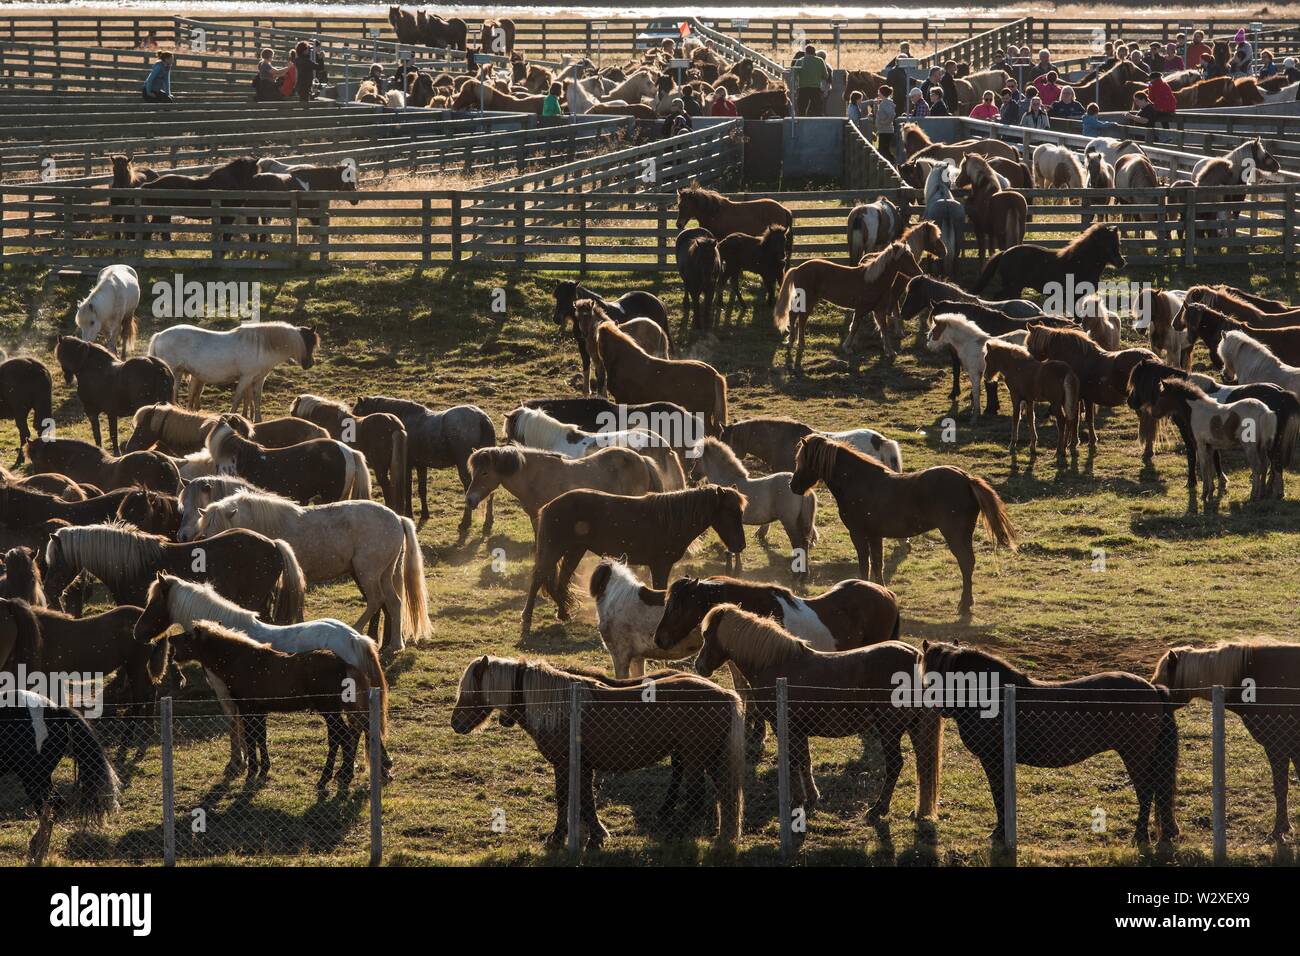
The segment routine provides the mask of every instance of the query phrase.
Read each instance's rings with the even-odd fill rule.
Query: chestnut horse
[[[52,401],[52,379],[46,367],[37,359],[19,357],[0,361],[0,416],[12,418],[18,432],[19,442],[16,466],[25,462],[25,448],[32,437],[26,422],[30,414],[37,435],[47,434],[53,428]]]
[[[597,325],[596,336],[599,358],[605,369],[609,392],[617,402],[628,405],[670,400],[680,405],[689,412],[703,415],[705,434],[717,435],[727,422],[727,380],[711,366],[702,361],[661,359],[648,354],[612,321],[607,320]]]
[[[80,440],[55,438],[32,441],[27,446],[31,470],[35,472],[53,472],[65,475],[80,483],[89,483],[107,491],[137,486],[169,494],[178,494],[181,480],[176,467],[169,458],[156,451],[132,452],[120,457],[110,456],[97,446]]]

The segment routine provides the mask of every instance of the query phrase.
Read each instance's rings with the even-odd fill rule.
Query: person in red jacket
[[[1173,117],[1177,109],[1177,99],[1174,91],[1159,72],[1152,71],[1149,75],[1149,84],[1147,88],[1147,93],[1151,109],[1144,125],[1154,125],[1162,122],[1167,128],[1169,119]]]
[[[730,98],[725,88],[719,87],[715,92],[710,111],[710,116],[734,117],[738,116],[736,105]]]

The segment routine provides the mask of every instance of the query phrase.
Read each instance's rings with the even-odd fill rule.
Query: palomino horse
[[[522,619],[522,636],[528,636],[537,594],[544,586],[556,604],[560,621],[569,620],[572,598],[568,586],[580,560],[589,551],[602,556],[623,556],[629,564],[649,566],[655,588],[665,588],[672,568],[699,536],[712,527],[730,553],[743,552],[745,545],[742,516],[746,499],[733,488],[707,487],[633,497],[613,495],[598,491],[578,490],[566,492],[543,507],[538,519],[536,558]]]
[[[1158,838],[1165,842],[1175,840],[1179,832],[1174,811],[1179,733],[1168,690],[1132,674],[1113,671],[1061,682],[1041,681],[1013,667],[1007,661],[975,648],[924,641],[924,671],[946,681],[975,679],[978,687],[1016,686],[1016,763],[1027,766],[1057,768],[1074,765],[1102,752],[1116,751],[1129,774],[1139,805],[1134,837],[1138,843],[1147,843],[1150,812],[1154,803]],[[979,760],[987,777],[997,817],[991,840],[1001,843],[1005,837],[1004,753],[1002,732],[987,716],[989,704],[976,693],[944,698],[941,709],[945,716],[955,717],[962,742]]]
[[[1050,285],[1063,289],[1066,284],[1066,276],[1073,276],[1073,286],[1096,288],[1106,267],[1124,268],[1126,261],[1122,252],[1119,230],[1113,226],[1097,223],[1090,226],[1068,244],[1060,249],[1052,249],[1032,243],[1023,243],[996,253],[990,260],[971,289],[978,294],[988,287],[995,276],[1001,280],[1000,294],[1007,297],[1018,297],[1026,287],[1041,292]],[[1061,309],[1067,314],[1073,313],[1075,302],[1069,302]]]
[[[707,363],[696,360],[665,360],[649,355],[611,320],[597,326],[597,343],[600,360],[605,367],[610,394],[620,403],[631,404],[670,400],[679,404],[688,411],[703,416],[705,434],[716,435],[727,422],[727,380]]]
[[[400,418],[390,413],[381,412],[358,416],[344,403],[305,393],[295,399],[290,412],[294,419],[305,419],[323,428],[329,437],[356,447],[374,470],[386,504],[400,514],[411,517],[411,505],[409,498],[408,436]]]
[[[961,569],[962,585],[959,614],[968,615],[973,604],[972,578],[975,565],[973,538],[976,523],[982,518],[994,542],[1016,550],[1016,535],[1002,499],[987,481],[952,466],[938,466],[901,475],[837,442],[815,435],[800,440],[790,489],[801,495],[821,480],[830,489],[857,553],[860,577],[883,584],[883,537],[908,538],[937,528]]]
[[[52,379],[46,367],[37,359],[18,357],[0,361],[0,416],[13,419],[18,433],[19,443],[16,466],[25,462],[25,449],[32,438],[26,420],[30,414],[37,435],[49,434],[54,424],[52,409]]]
[[[1160,384],[1154,410],[1157,415],[1169,415],[1186,423],[1194,441],[1202,479],[1202,502],[1208,502],[1214,490],[1215,462],[1214,451],[1242,446],[1251,472],[1251,501],[1262,499],[1271,483],[1269,452],[1274,443],[1278,428],[1277,417],[1262,401],[1252,398],[1242,398],[1226,404],[1209,397],[1191,382],[1169,377]],[[1218,476],[1218,494],[1226,494],[1227,482],[1220,469]]]
[[[1292,828],[1288,816],[1289,766],[1300,766],[1300,721],[1297,717],[1300,700],[1300,645],[1268,641],[1223,642],[1208,648],[1176,647],[1163,654],[1151,679],[1154,684],[1167,686],[1175,706],[1183,706],[1195,697],[1209,700],[1215,684],[1225,687],[1225,708],[1237,714],[1252,737],[1263,747],[1271,769],[1275,803],[1275,820],[1271,836],[1277,841],[1289,841]],[[1253,695],[1247,699],[1246,686],[1253,688]]]
[[[75,439],[54,438],[28,442],[27,450],[33,472],[52,472],[64,475],[80,483],[88,483],[107,491],[137,486],[174,495],[179,492],[180,478],[176,466],[165,456],[153,451],[132,452],[120,457],[112,457],[95,445]]]
[[[724,846],[735,846],[740,832],[744,772],[742,709],[737,695],[704,679],[683,673],[656,678],[654,695],[647,697],[642,686],[610,687],[598,679],[536,663],[484,656],[469,664],[462,676],[450,726],[459,734],[467,734],[486,723],[494,711],[500,712],[503,723],[520,726],[531,736],[540,753],[553,765],[555,777],[556,823],[547,842],[560,847],[568,835],[567,813],[570,769],[569,694],[576,683],[583,697],[579,759],[580,817],[588,846],[600,846],[609,835],[597,816],[595,800],[596,775],[623,772],[655,765],[671,755],[674,763],[673,779],[693,783],[701,774],[710,777],[714,791],[712,815],[717,821],[717,842]],[[703,794],[692,788],[693,800],[703,801]],[[675,793],[671,792],[664,806],[671,808]]]
[[[786,264],[788,264],[793,242],[793,215],[787,207],[772,199],[760,199],[741,201],[731,200],[720,193],[694,184],[678,190],[678,210],[677,229],[683,229],[692,218],[716,237],[724,237],[736,232],[760,236],[768,226],[783,226],[786,230]],[[778,96],[785,97],[785,91],[778,91]],[[749,95],[767,96],[767,93]]]
[[[764,719],[776,726],[775,682],[783,677],[789,685],[788,713],[791,804],[812,815],[820,796],[811,770],[808,737],[840,737],[875,731],[885,756],[884,778],[880,792],[865,816],[872,823],[886,818],[904,762],[900,745],[904,732],[910,737],[917,762],[917,796],[914,814],[919,821],[937,816],[942,744],[942,720],[936,710],[891,704],[895,675],[920,673],[920,655],[912,646],[893,640],[835,653],[821,652],[772,621],[729,603],[711,609],[701,624],[703,643],[695,665],[697,673],[709,677],[724,663],[734,663],[752,689],[749,695]]]
[[[207,437],[218,421],[219,415],[190,411],[169,403],[144,406],[136,411],[133,422],[133,432],[123,448],[128,452],[154,448],[167,454],[181,456],[204,450]],[[331,436],[323,427],[300,418],[286,416],[253,423],[246,420],[247,430],[240,433],[266,447],[280,448],[319,438],[327,438]]]
[[[100,345],[68,336],[59,336],[55,353],[67,384],[76,383],[78,396],[90,422],[95,445],[103,446],[99,418],[102,413],[107,419],[111,446],[114,454],[120,454],[118,439],[118,417],[132,415],[142,406],[172,401],[175,391],[175,377],[165,362],[152,356],[137,357],[121,361],[109,350]]]
[[[351,499],[369,500],[371,496],[369,473],[364,455],[344,443],[331,439],[315,439],[285,448],[270,449],[242,436],[224,416],[208,435],[206,446],[218,473],[239,475],[261,487],[304,504],[315,502],[332,502]]]

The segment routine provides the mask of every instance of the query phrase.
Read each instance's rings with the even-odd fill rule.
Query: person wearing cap
[[[1077,100],[1074,88],[1068,85],[1062,87],[1060,98],[1049,108],[1049,115],[1054,118],[1079,119],[1084,116],[1085,111],[1082,105]]]
[[[1245,39],[1245,30],[1239,30],[1237,34],[1238,38],[1233,55],[1228,65],[1229,71],[1234,75],[1249,75],[1251,71],[1254,57],[1253,50],[1251,43]]]
[[[928,115],[933,117],[953,115],[945,102],[941,86],[935,86],[930,90],[929,101]]]
[[[907,113],[908,118],[913,119],[921,119],[929,115],[929,107],[925,100],[920,87],[913,87],[908,94],[909,102]]]
[[[173,54],[169,51],[160,51],[157,60],[150,70],[142,86],[142,96],[145,101],[154,102],[174,102],[171,87],[171,75],[173,64]]]

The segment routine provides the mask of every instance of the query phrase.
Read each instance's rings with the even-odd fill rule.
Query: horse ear
[[[922,651],[923,653],[928,651],[930,647],[930,641],[927,639],[923,639],[922,646]]]

